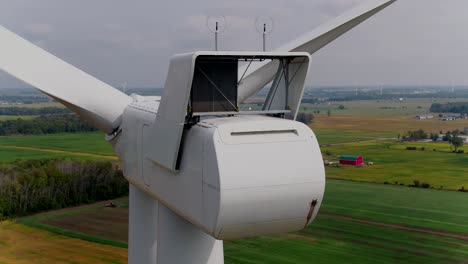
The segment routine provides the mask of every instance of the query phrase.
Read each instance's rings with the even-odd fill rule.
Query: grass
[[[13,120],[21,119],[26,120],[30,120],[37,117],[38,116],[16,116],[4,115],[0,115],[0,121]]]
[[[117,158],[114,153],[111,145],[104,140],[104,135],[100,132],[94,132],[90,133],[70,133],[23,136],[10,136],[0,137],[0,162],[11,162],[15,160],[53,158],[69,158],[85,160],[107,159],[116,160]]]
[[[104,134],[100,132],[94,132],[90,133],[73,133],[51,134],[42,135],[22,136],[18,136],[0,137],[0,146],[10,146],[27,147],[40,148],[52,150],[56,150],[87,153],[99,155],[106,155],[113,156],[114,153],[111,145],[104,140]]]
[[[432,190],[347,181],[328,180],[324,200],[318,216],[314,223],[305,230],[293,233],[259,237],[225,242],[225,264],[262,264],[289,263],[293,264],[328,263],[464,263],[468,257],[468,195],[464,193]],[[44,223],[52,219],[66,221],[77,219],[82,215],[95,215],[96,219],[102,220],[102,214],[96,214],[97,211],[106,210],[101,206],[92,205],[73,209],[66,209],[30,217],[28,221],[39,223],[36,227],[44,228]],[[107,223],[99,221],[102,229],[113,229],[115,222],[128,221],[119,217],[107,218]],[[96,238],[88,238],[82,234],[67,233],[62,230],[46,228],[50,231],[99,242]],[[108,236],[120,232],[128,232],[126,228],[108,232]],[[112,237],[103,237],[104,241],[115,241]],[[461,239],[452,236],[467,236]],[[85,224],[81,221],[76,220],[77,224]],[[406,230],[413,227],[418,230]],[[12,246],[7,242],[7,248]],[[86,249],[82,254],[87,255]],[[431,233],[437,230],[438,234]]]
[[[0,147],[0,160],[3,164],[4,163],[12,162],[16,160],[34,159],[51,158],[61,158],[70,157],[70,155],[66,155],[57,153],[45,153],[41,151],[25,150],[18,149],[4,148]]]
[[[331,213],[387,223],[444,231],[468,235],[468,194],[459,192],[443,191],[415,188],[400,186],[391,186],[379,184],[363,183],[348,181],[344,181],[328,180],[327,187],[322,212]]]
[[[468,188],[468,177],[465,176],[468,169],[468,155],[437,151],[433,151],[430,146],[434,146],[434,143],[429,143],[425,151],[417,150],[405,150],[406,146],[420,145],[411,143],[396,143],[390,141],[386,142],[368,142],[347,144],[323,147],[322,150],[324,159],[329,160],[338,160],[340,155],[360,155],[364,157],[365,161],[373,161],[374,165],[361,167],[345,166],[327,166],[326,171],[327,177],[341,179],[370,182],[382,183],[386,182],[393,183],[398,182],[406,185],[412,184],[414,180],[431,184],[434,188],[439,188],[456,190],[463,186]],[[444,145],[441,144],[438,148],[442,150]]]

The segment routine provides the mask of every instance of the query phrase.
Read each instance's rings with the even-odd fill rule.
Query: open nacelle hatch
[[[205,113],[228,112],[237,112],[238,110],[237,102],[238,70],[238,62],[236,58],[225,57],[227,58],[208,56],[199,56],[195,62],[195,67],[191,89],[188,112],[188,114],[197,115]]]
[[[295,119],[299,108],[310,63],[310,54],[301,52],[197,52],[186,54],[177,55],[172,58],[162,97],[155,122],[152,128],[153,141],[148,144],[153,144],[152,153],[145,154],[153,161],[171,170],[178,171],[178,162],[184,130],[188,129],[202,118],[250,114],[271,116]],[[242,111],[238,101],[239,87],[243,89],[252,89],[241,85],[244,77],[267,64],[278,69],[273,76],[266,76],[261,71],[248,78],[258,78],[264,81],[264,87],[269,85],[269,92],[262,106],[254,111]],[[261,91],[261,87],[255,91]],[[243,66],[241,71],[239,66]]]

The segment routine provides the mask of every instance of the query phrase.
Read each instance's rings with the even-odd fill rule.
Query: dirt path
[[[335,214],[325,213],[321,213],[321,215],[322,215],[334,218],[366,224],[387,227],[404,230],[423,233],[453,238],[459,239],[466,240],[468,241],[468,235],[458,234],[447,232],[433,230],[427,229],[416,228],[402,225],[385,223],[374,221],[360,219],[352,217],[339,215]]]
[[[62,150],[49,149],[32,147],[14,146],[0,146],[0,148],[20,149],[25,150],[31,150],[44,152],[53,153],[65,154],[79,156],[89,157],[105,159],[110,159],[115,160],[119,159],[115,156],[105,155],[94,154],[81,152],[66,151]]]

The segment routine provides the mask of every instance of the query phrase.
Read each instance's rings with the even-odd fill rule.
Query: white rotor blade
[[[56,99],[69,108],[77,113],[92,125],[97,128],[107,133],[111,133],[120,125],[120,117],[126,107],[131,101],[130,97],[107,84],[76,68],[15,34],[0,26],[0,69],[29,84]]]
[[[365,4],[361,5],[326,23],[279,48],[274,51],[305,52],[313,54],[334,40],[369,18],[396,1],[397,0],[373,0]],[[269,62],[249,68],[240,84],[239,89],[238,101],[242,102],[249,97],[257,93],[264,86],[270,82],[276,73],[278,66],[276,62]],[[241,75],[247,69],[247,65],[239,69]]]

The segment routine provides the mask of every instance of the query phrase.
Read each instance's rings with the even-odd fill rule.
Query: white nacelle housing
[[[273,233],[295,231],[305,228],[316,214],[324,193],[325,177],[321,154],[315,136],[309,128],[298,122],[258,116],[241,116],[228,118],[212,119],[199,123],[187,137],[187,140],[195,140],[191,135],[203,134],[204,143],[200,144],[203,154],[202,190],[203,194],[203,223],[214,237],[224,240]],[[190,158],[188,154],[182,158]]]
[[[180,171],[173,172],[144,157],[133,157],[126,154],[135,152],[118,153],[122,157],[124,173],[130,182],[145,190],[149,194],[215,238],[226,240],[272,233],[294,231],[302,229],[313,220],[320,206],[324,192],[325,180],[325,173],[318,143],[312,131],[302,123],[278,118],[259,116],[236,116],[206,119],[193,126],[186,134],[183,141]],[[140,131],[144,137],[141,142],[134,142],[139,136],[121,134],[116,145],[116,151],[131,148],[141,148],[145,154],[146,142],[152,139],[151,134],[146,133],[152,125],[148,118],[135,125],[135,116],[141,116],[142,112],[148,117],[155,115],[131,105],[125,112],[123,121],[124,129],[129,126],[142,128],[124,131]]]
[[[134,96],[134,102],[127,107],[122,118],[121,132],[112,141],[123,165],[124,174],[130,182],[153,197],[184,218],[215,238],[225,240],[282,232],[296,231],[305,228],[313,219],[318,211],[324,194],[325,174],[321,153],[315,136],[307,125],[285,118],[294,118],[299,108],[310,61],[309,55],[302,53],[221,53],[200,52],[175,56],[171,63],[163,97],[144,97]],[[266,60],[274,61],[278,69],[275,74],[260,80],[264,84],[273,82],[261,111],[247,112],[239,111],[238,90],[243,82],[237,71],[239,62],[253,63],[254,59],[262,63]],[[256,86],[250,89],[261,90]]]

